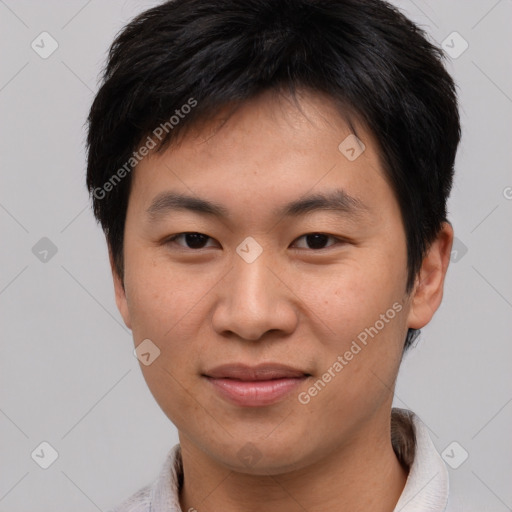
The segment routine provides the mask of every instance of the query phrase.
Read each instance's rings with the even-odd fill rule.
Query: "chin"
[[[228,446],[219,448],[217,453],[209,452],[223,465],[234,472],[254,475],[277,475],[300,469],[311,463],[314,457],[296,448],[302,444],[300,440],[289,439],[285,440],[277,438],[273,439],[263,439],[259,441],[246,441],[242,439],[238,441],[232,441]],[[241,446],[237,450],[236,446]],[[309,440],[308,447],[311,444]]]

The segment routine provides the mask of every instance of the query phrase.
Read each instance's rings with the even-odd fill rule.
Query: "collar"
[[[393,408],[392,413],[402,417],[408,417],[412,423],[415,450],[413,462],[410,467],[407,480],[394,512],[448,512],[447,508],[449,492],[449,483],[448,472],[445,464],[431,440],[427,427],[416,414],[404,409]]]

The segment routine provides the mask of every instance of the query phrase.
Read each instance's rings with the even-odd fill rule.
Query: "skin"
[[[440,304],[454,233],[446,222],[425,258],[411,295],[405,294],[407,273],[406,240],[398,203],[384,175],[374,137],[358,122],[354,126],[366,149],[355,161],[349,161],[337,147],[352,132],[328,98],[306,93],[300,97],[301,113],[290,99],[267,92],[244,104],[219,130],[221,117],[196,127],[161,154],[151,154],[135,168],[127,213],[124,246],[124,286],[112,265],[117,305],[137,344],[148,337],[160,348],[160,356],[149,366],[141,365],[146,382],[163,411],[178,428],[184,467],[184,485],[180,496],[181,510],[214,511],[352,511],[356,510],[393,511],[408,476],[395,457],[390,438],[390,410],[407,328],[425,327]],[[277,362],[296,367],[313,375],[282,401],[268,406],[248,408],[231,404],[221,397],[201,374],[217,365],[234,362],[248,363]],[[299,217],[277,216],[272,210],[307,194],[326,192],[339,188],[364,203],[367,210],[355,216],[329,211],[315,211]],[[372,326],[396,302],[403,308],[306,406],[298,401],[297,393],[308,390],[366,328]],[[146,212],[155,197],[163,191],[181,192],[219,203],[230,211],[227,220],[186,210],[174,210],[154,219]],[[235,250],[248,235],[254,238],[264,250],[254,262],[248,264]],[[207,235],[204,248],[190,249],[184,236],[169,242],[171,235],[193,231]],[[238,453],[249,441],[260,458],[248,467]],[[314,249],[304,234],[328,233],[324,249]]]

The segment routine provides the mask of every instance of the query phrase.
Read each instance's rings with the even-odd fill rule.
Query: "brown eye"
[[[302,236],[297,239],[298,240],[304,239],[306,243],[306,247],[303,246],[298,248],[303,248],[317,250],[326,248],[328,243],[329,239],[339,242],[342,242],[335,237],[331,235],[320,233],[310,233]],[[333,243],[329,245],[334,245]]]
[[[180,246],[191,249],[200,249],[204,248],[208,240],[214,240],[208,236],[201,233],[193,232],[188,232],[182,233],[172,236],[167,242],[168,243],[174,242],[179,240],[183,241],[185,245],[182,243],[178,243]]]

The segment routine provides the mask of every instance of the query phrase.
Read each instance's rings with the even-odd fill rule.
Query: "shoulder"
[[[151,508],[151,486],[149,485],[140,490],[124,501],[119,505],[109,512],[150,512]]]
[[[447,504],[445,511],[446,512],[464,512],[463,506],[461,501],[451,490],[450,492]]]
[[[179,491],[182,479],[182,463],[180,445],[176,444],[169,452],[157,478],[153,483],[142,488],[115,508],[109,512],[181,512],[179,501]]]

